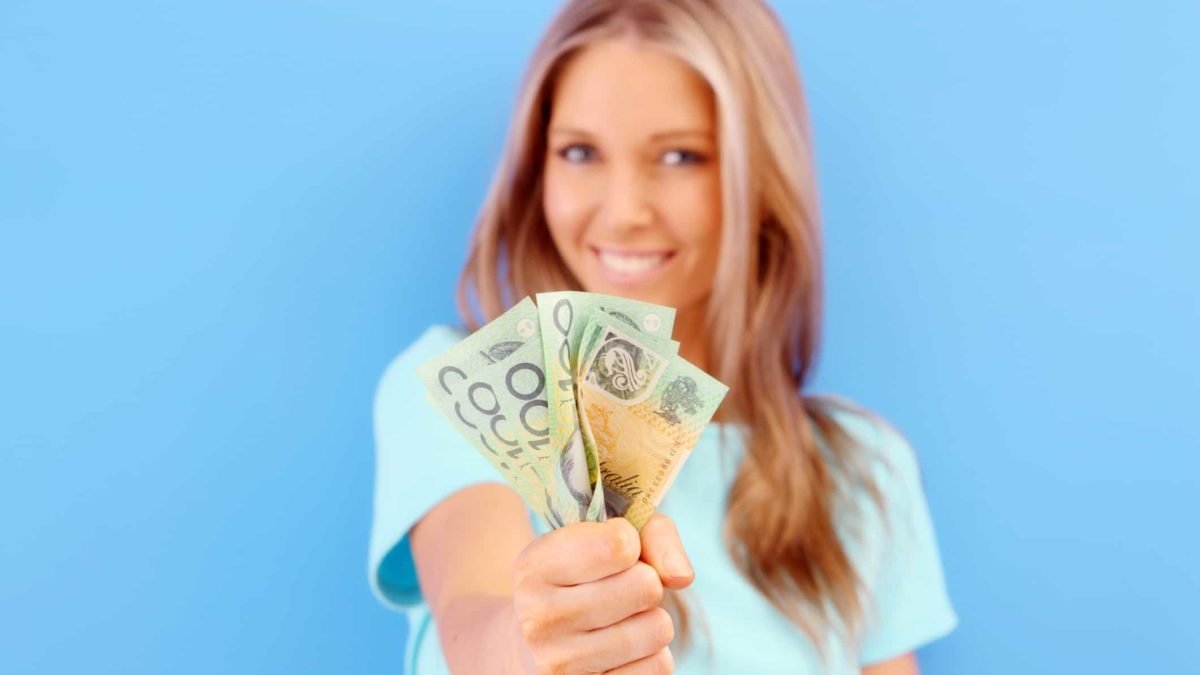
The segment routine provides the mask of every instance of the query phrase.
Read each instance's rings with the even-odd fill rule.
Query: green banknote
[[[600,338],[604,336],[608,328],[612,326],[617,326],[629,332],[628,324],[614,322],[613,317],[607,314],[597,312],[587,318],[576,361],[575,372],[577,383],[579,374],[579,365],[586,362],[594,349],[600,342]],[[680,343],[672,339],[660,337],[653,334],[638,332],[639,337],[653,348],[657,353],[675,355],[679,352]]]
[[[621,515],[640,529],[648,520],[728,391],[726,386],[683,359],[617,321],[601,317],[595,322],[603,327],[586,360],[579,363],[578,405],[581,417],[595,443],[608,517]]]
[[[527,343],[539,344],[537,308],[530,299],[526,298],[496,319],[472,334],[446,352],[417,367],[417,374],[425,386],[427,398],[455,429],[485,457],[539,515],[549,520],[550,514],[546,505],[546,485],[532,456],[510,435],[505,435],[494,415],[489,415],[495,406],[495,398],[489,399],[487,391],[477,388],[462,387],[473,375],[487,367],[504,361]]]
[[[595,454],[585,447],[579,427],[580,412],[576,404],[575,389],[576,361],[587,318],[595,313],[607,314],[635,329],[660,336],[669,336],[674,324],[675,309],[614,296],[568,291],[537,294],[537,304],[547,379],[550,448],[570,458],[572,466],[582,457],[586,463],[591,491],[587,520],[598,520],[604,517],[603,493],[599,480],[599,468]]]
[[[455,389],[458,398],[481,399],[488,418],[487,427],[499,442],[522,448],[533,460],[544,487],[539,511],[551,527],[558,528],[571,523],[602,518],[602,503],[592,504],[595,494],[589,479],[586,461],[581,448],[556,452],[550,443],[548,405],[541,338],[534,338],[502,361],[484,368]],[[470,405],[479,406],[473,399]]]
[[[594,312],[587,320],[577,359],[577,369],[575,373],[575,379],[577,391],[581,381],[581,374],[578,370],[582,364],[588,363],[595,349],[614,326],[618,326],[633,335],[629,322],[624,322],[605,312]],[[677,355],[680,346],[677,341],[658,337],[647,333],[638,332],[639,339],[652,349],[644,354],[649,362],[638,365],[644,369],[636,372],[649,377],[657,376],[656,370],[665,368],[668,362],[666,358]],[[589,457],[598,457],[598,450],[588,416],[581,411],[578,416],[580,435],[586,452]],[[611,352],[606,357],[611,360],[624,352]],[[576,400],[578,405],[581,399],[577,393]],[[613,510],[606,507],[606,513]]]

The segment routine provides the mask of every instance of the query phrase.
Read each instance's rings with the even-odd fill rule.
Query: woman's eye
[[[663,155],[664,162],[669,165],[690,164],[697,164],[701,163],[705,160],[704,156],[698,153],[687,150],[670,150]]]
[[[589,160],[593,153],[593,149],[585,145],[573,144],[563,148],[558,152],[559,156],[571,163],[578,163]]]

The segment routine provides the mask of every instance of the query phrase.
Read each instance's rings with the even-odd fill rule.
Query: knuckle
[[[613,519],[617,524],[610,529],[611,534],[608,540],[609,552],[613,559],[626,567],[633,565],[638,559],[641,553],[640,539],[637,530],[623,518]]]
[[[674,660],[673,655],[669,647],[662,649],[653,656],[648,662],[648,668],[649,672],[659,675],[668,675],[674,672]]]
[[[673,621],[670,615],[665,609],[659,607],[652,610],[650,632],[655,644],[661,647],[666,647],[673,641],[675,634],[675,630]]]
[[[536,647],[548,643],[559,631],[561,623],[560,618],[544,610],[537,609],[522,611],[517,608],[516,613],[519,631],[521,636],[530,647]]]
[[[652,567],[644,563],[637,563],[633,568],[633,584],[635,597],[638,604],[638,609],[644,610],[659,606],[663,599],[664,589],[657,573]]]
[[[651,517],[643,528],[644,532],[648,530],[652,533],[657,533],[663,531],[669,531],[674,529],[674,524],[667,516],[659,512],[655,512]]]
[[[518,625],[521,636],[531,647],[540,642],[541,637],[543,633],[541,621],[535,616],[518,616]]]
[[[531,646],[549,643],[555,640],[557,636],[565,632],[565,626],[567,622],[567,616],[561,612],[547,611],[542,611],[527,619],[522,621],[522,633]],[[528,634],[526,634],[525,622],[528,622]]]

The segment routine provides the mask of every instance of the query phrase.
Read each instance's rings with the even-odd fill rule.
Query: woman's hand
[[[602,523],[576,523],[548,533],[532,541],[519,555],[514,566],[513,591],[514,610],[520,632],[538,673],[670,673],[674,667],[669,645],[675,635],[671,616],[660,606],[665,588],[680,589],[690,585],[694,574],[671,519],[656,513],[640,533],[624,518],[614,518]]]

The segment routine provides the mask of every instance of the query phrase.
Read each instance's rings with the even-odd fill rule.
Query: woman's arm
[[[861,669],[862,675],[919,675],[919,669],[914,652],[909,653],[881,662],[865,666]]]
[[[411,534],[411,549],[421,588],[436,622],[442,649],[451,672],[492,673],[532,672],[529,657],[515,624],[512,597],[512,574],[514,561],[534,536],[522,501],[509,487],[494,483],[471,486],[453,494],[436,505],[414,527]]]

